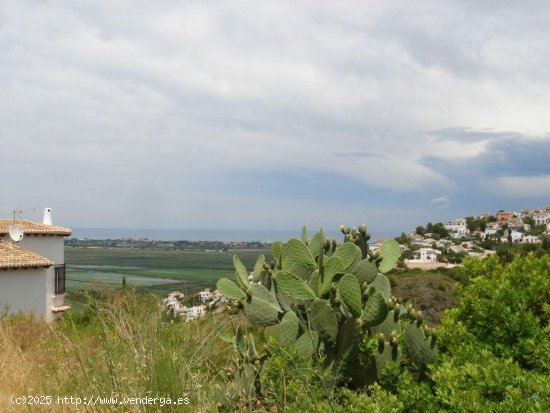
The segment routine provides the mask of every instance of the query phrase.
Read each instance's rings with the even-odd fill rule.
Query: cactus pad
[[[397,363],[401,357],[402,353],[400,348],[396,346],[391,346],[387,341],[384,344],[380,346],[375,350],[373,359],[372,366],[374,370],[374,374],[376,379],[380,379],[382,374],[383,370],[387,363],[392,362]]]
[[[280,323],[279,338],[279,342],[284,346],[289,346],[293,345],[296,341],[298,333],[299,328],[299,324],[298,319],[296,315],[293,311],[287,311],[283,317]]]
[[[375,263],[368,260],[369,259],[365,259],[356,264],[350,272],[355,275],[361,286],[365,282],[370,283],[373,281],[378,273],[378,269]]]
[[[233,262],[236,272],[237,283],[243,288],[245,289],[249,286],[248,274],[246,269],[237,255],[233,255]]]
[[[366,327],[374,326],[382,323],[386,318],[388,311],[385,298],[382,293],[376,292],[371,296],[369,297],[367,302],[365,306],[361,317]]]
[[[374,287],[375,290],[382,293],[384,295],[385,299],[389,299],[391,295],[391,286],[388,278],[384,275],[380,273],[375,277],[374,281],[368,284],[368,288]]]
[[[318,290],[319,278],[319,270],[315,270],[310,274],[309,279],[307,283],[314,293],[317,294]]]
[[[344,271],[343,265],[341,261],[338,257],[332,256],[322,260],[324,263],[322,270],[322,274],[320,278],[320,282],[318,286],[318,296],[322,297],[329,293],[330,286],[335,275],[339,273],[343,273]]]
[[[355,353],[357,344],[362,340],[362,324],[361,319],[347,318],[340,329],[338,337],[337,356],[338,359],[347,358],[353,358]]]
[[[360,259],[360,255],[361,253],[358,247],[354,243],[348,242],[343,244],[337,248],[333,255],[334,257],[338,257],[340,259],[345,270],[351,267],[356,261]]]
[[[301,241],[305,244],[307,244],[308,240],[308,231],[307,226],[304,225],[302,228],[301,235]]]
[[[387,341],[389,341],[391,337],[392,332],[396,332],[399,335],[402,331],[401,325],[397,316],[396,318],[395,310],[390,310],[387,315],[385,319],[381,324],[373,326],[370,330],[374,333],[383,333],[385,336]]]
[[[316,350],[319,344],[319,336],[315,331],[309,330],[302,335],[298,338],[294,346],[296,350],[299,355],[305,358],[312,357]]]
[[[340,280],[338,286],[338,290],[341,298],[344,303],[355,318],[359,318],[361,316],[362,308],[362,300],[361,289],[359,283],[354,275],[346,274]],[[356,246],[352,244],[348,244],[354,247]]]
[[[380,256],[384,257],[380,264],[379,268],[382,273],[385,273],[389,271],[394,267],[398,260],[400,256],[400,248],[398,243],[394,240],[386,240],[382,245],[380,249]]]
[[[408,322],[405,328],[404,338],[408,353],[413,361],[419,368],[423,368],[428,364],[433,362],[437,358],[438,350],[435,345],[435,341],[433,337],[425,337],[423,328],[415,322]]]
[[[240,287],[236,284],[230,280],[226,278],[222,278],[217,281],[216,287],[220,292],[221,294],[230,299],[237,300],[242,300],[246,299],[246,295]]]
[[[256,325],[267,326],[278,323],[278,316],[281,309],[278,302],[272,294],[264,287],[258,284],[251,284],[250,288],[251,290],[251,297],[250,302],[245,302],[244,307],[245,313],[249,322]]]
[[[288,259],[290,267],[298,266],[311,271],[317,268],[315,261],[310,251],[306,245],[301,241],[297,239],[290,239],[287,244],[287,249]]]
[[[258,256],[253,272],[253,279],[254,283],[259,281],[262,274],[263,268],[263,266],[265,262],[265,256],[262,254]]]
[[[312,327],[315,331],[319,333],[320,338],[327,341],[332,344],[336,343],[338,332],[338,323],[336,315],[330,304],[327,300],[316,298],[307,308],[308,317]]]
[[[277,273],[276,277],[274,279],[277,286],[280,291],[290,298],[294,300],[310,301],[315,298],[315,294],[307,284],[301,278],[290,272],[284,270]]]
[[[314,259],[315,259],[322,253],[325,243],[325,237],[324,232],[321,228],[321,231],[315,234],[311,240],[309,247],[311,253]]]
[[[284,244],[280,241],[276,241],[272,243],[271,249],[273,258],[276,264],[277,268],[281,269],[282,267],[282,257],[284,248]]]

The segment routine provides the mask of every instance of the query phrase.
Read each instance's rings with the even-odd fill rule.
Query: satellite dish
[[[11,239],[15,242],[19,242],[23,239],[24,233],[22,228],[18,225],[15,224],[10,226],[9,231],[9,235]]]

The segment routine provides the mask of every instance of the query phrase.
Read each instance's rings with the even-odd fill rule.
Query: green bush
[[[548,372],[550,368],[550,332],[548,326],[549,313],[546,306],[550,301],[550,257],[537,258],[531,255],[524,257],[517,257],[509,266],[502,266],[494,255],[482,261],[468,260],[464,267],[473,279],[471,285],[465,288],[458,287],[459,303],[456,309],[448,313],[448,327],[442,335],[449,334],[450,348],[453,348],[464,340],[463,336],[456,337],[452,330],[464,325],[467,332],[478,341],[479,345],[499,357],[511,358],[525,368]]]

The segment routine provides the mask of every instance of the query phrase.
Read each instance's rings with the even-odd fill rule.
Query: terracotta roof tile
[[[10,226],[14,224],[18,225],[22,228],[25,235],[54,235],[67,236],[71,235],[72,231],[70,228],[58,226],[50,225],[43,224],[27,220],[23,220],[19,219],[18,220],[8,219],[0,219],[0,235],[4,235],[8,234]]]
[[[52,261],[34,252],[22,248],[10,242],[4,241],[0,241],[0,269],[18,268],[41,267],[49,267],[54,264]]]

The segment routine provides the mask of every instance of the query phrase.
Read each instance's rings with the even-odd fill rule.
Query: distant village
[[[80,238],[72,238],[65,240],[65,245],[69,246],[85,248],[121,248],[144,249],[171,249],[213,251],[244,250],[262,250],[269,249],[271,244],[269,242],[255,241],[210,241],[172,240],[155,240],[147,238],[96,239]]]
[[[404,266],[410,268],[435,268],[445,264],[452,266],[459,264],[465,256],[482,257],[497,253],[498,247],[503,246],[507,247],[524,244],[537,245],[543,245],[545,250],[550,249],[550,205],[540,209],[523,209],[519,211],[507,211],[501,210],[493,215],[486,213],[473,217],[458,218],[445,223],[429,224],[425,227],[419,226],[413,231],[396,238],[400,242]],[[372,245],[375,252],[381,244],[381,240]]]

